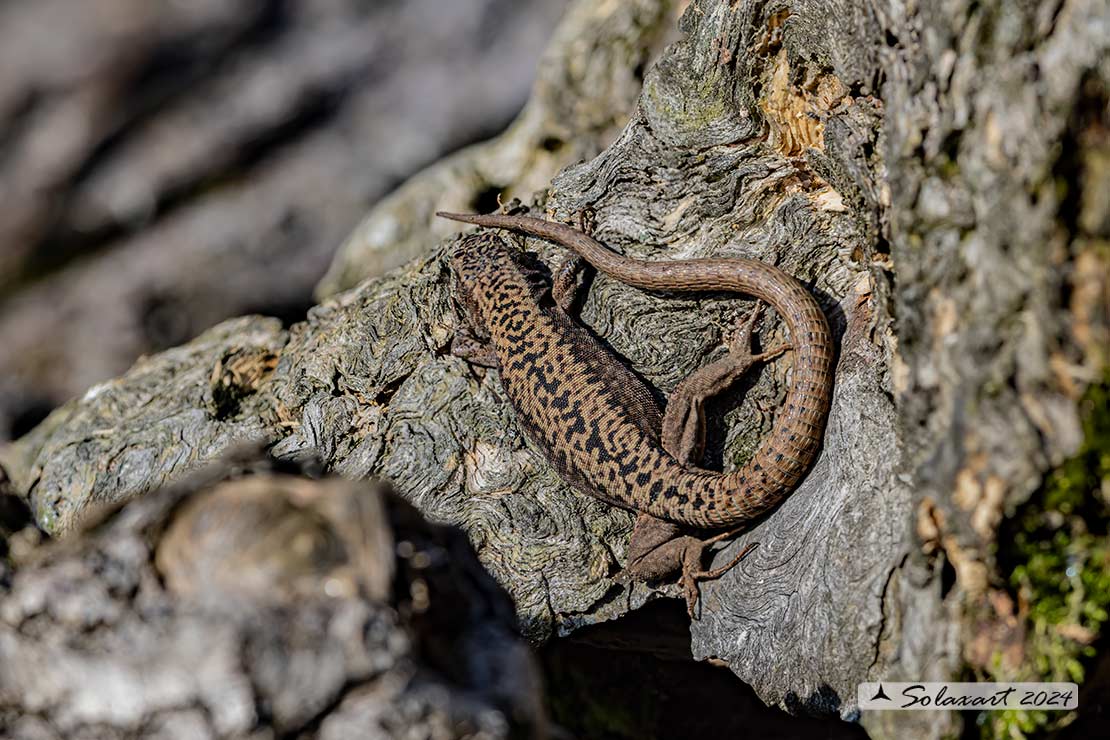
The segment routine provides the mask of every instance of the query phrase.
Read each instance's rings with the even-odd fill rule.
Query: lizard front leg
[[[585,286],[579,283],[579,277],[589,268],[589,263],[574,251],[563,261],[553,275],[552,296],[556,304],[566,313],[570,315],[574,313],[574,309],[582,297]],[[579,229],[586,234],[591,234],[593,229],[593,213],[591,209],[586,209],[579,212],[577,219]]]
[[[492,345],[482,340],[466,329],[459,329],[452,339],[450,346],[450,353],[476,366],[494,369],[499,369],[499,361]]]
[[[564,260],[553,275],[552,292],[552,297],[558,307],[568,314],[573,314],[575,306],[578,302],[582,292],[582,287],[577,280],[588,264],[578,254],[572,254]]]

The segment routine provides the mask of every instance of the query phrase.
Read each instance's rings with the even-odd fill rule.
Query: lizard
[[[719,577],[739,562],[754,545],[746,547],[722,568],[703,570],[704,551],[714,543],[736,535],[779,504],[795,488],[819,451],[831,402],[834,349],[828,322],[815,297],[796,279],[777,267],[747,257],[650,261],[624,257],[582,231],[563,224],[522,215],[436,213],[441,217],[485,227],[516,231],[549,240],[570,249],[573,255],[554,273],[550,290],[523,252],[511,250],[502,239],[486,231],[463,238],[450,257],[457,299],[468,323],[453,340],[451,351],[475,364],[500,370],[500,380],[524,433],[571,487],[636,514],[624,576],[654,582],[678,573],[689,614],[693,619],[699,582]],[[785,319],[791,342],[754,355],[750,346],[762,303],[743,321],[729,343],[728,355],[691,374],[672,392],[663,414],[647,385],[570,315],[579,290],[577,274],[587,263],[612,278],[642,290],[674,292],[743,292],[768,303]],[[705,443],[704,400],[727,389],[756,362],[769,360],[790,349],[793,354],[792,379],[783,406],[768,437],[740,470],[725,474],[698,467]],[[702,539],[689,530],[723,530]]]

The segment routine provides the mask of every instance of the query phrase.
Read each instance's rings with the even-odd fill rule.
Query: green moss
[[[947,181],[950,181],[958,179],[962,171],[958,161],[958,157],[954,158],[950,158],[946,156],[940,156],[937,167],[937,171],[941,178]]]
[[[998,660],[991,677],[999,680],[1070,681],[1081,683],[1096,651],[1092,643],[1103,631],[1110,614],[1110,465],[1110,376],[1089,388],[1080,404],[1085,438],[1080,452],[1051,473],[1040,491],[1019,510],[1000,534],[999,564],[1021,603],[1028,605],[1024,663],[1017,676],[1004,673]],[[984,715],[983,736],[993,738],[1022,738],[1046,735],[1070,722],[1071,714],[1011,710]]]
[[[718,75],[709,74],[694,81],[695,87],[688,89],[684,88],[682,96],[668,97],[673,82],[656,77],[651,77],[645,82],[644,93],[660,116],[671,121],[679,128],[686,131],[696,131],[713,125],[736,113],[722,94],[722,80]]]

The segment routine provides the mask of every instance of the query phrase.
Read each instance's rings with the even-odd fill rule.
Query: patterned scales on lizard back
[[[824,315],[797,281],[772,267],[749,260],[723,260],[702,262],[748,263],[786,278],[786,282],[771,280],[770,288],[791,292],[783,297],[767,290],[751,291],[728,280],[733,289],[754,293],[781,310],[799,297],[789,289],[801,290],[808,316],[785,314],[795,345],[795,377],[785,413],[777,424],[787,427],[781,439],[768,440],[741,471],[725,474],[684,466],[664,450],[660,441],[662,415],[648,387],[557,305],[522,255],[491,234],[480,234],[464,238],[451,259],[459,290],[478,334],[487,334],[497,356],[502,383],[524,432],[567,481],[583,492],[622,507],[685,525],[707,528],[734,526],[756,517],[773,507],[788,493],[808,465],[828,406],[828,385],[810,384],[807,370],[828,374],[831,352],[806,355],[805,331],[820,346],[812,332],[823,329],[825,347],[829,341]]]

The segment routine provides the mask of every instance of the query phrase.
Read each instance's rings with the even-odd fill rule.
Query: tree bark
[[[777,511],[716,556],[719,564],[750,542],[761,545],[741,565],[702,587],[700,617],[690,625],[692,654],[724,663],[769,705],[862,721],[873,737],[937,737],[957,731],[963,717],[944,713],[858,713],[856,685],[865,680],[945,680],[968,674],[1014,681],[1082,674],[1110,601],[1105,581],[1107,498],[1098,463],[1110,443],[1105,427],[1110,219],[1108,9],[1101,1],[927,4],[694,0],[681,18],[682,35],[647,72],[636,111],[617,139],[595,158],[563,169],[532,206],[566,222],[589,210],[599,239],[636,257],[747,256],[774,263],[806,282],[829,316],[839,346],[834,396],[822,453],[802,484]],[[384,476],[429,517],[464,527],[484,564],[512,595],[525,633],[537,640],[617,618],[675,589],[618,583],[632,517],[570,490],[524,441],[494,374],[477,372],[445,351],[460,322],[445,261],[451,246],[427,239],[428,254],[322,302],[288,332],[269,319],[247,318],[223,324],[189,345],[153,357],[62,409],[0,456],[14,484],[47,529],[64,533],[90,501],[132,499],[245,437],[262,437],[280,459],[316,456],[344,477]],[[733,296],[678,298],[645,294],[599,276],[592,284],[581,318],[664,397],[682,377],[722,353],[723,332],[751,303]],[[778,361],[715,409],[710,457],[727,470],[744,463],[770,428],[789,380],[789,363]],[[1053,577],[1085,611],[1049,619],[1038,606]],[[527,239],[524,244],[553,265],[559,249]],[[1014,718],[994,714],[986,723],[1002,736]],[[762,337],[769,345],[786,338],[778,325]],[[430,197],[424,213],[449,204]]]

